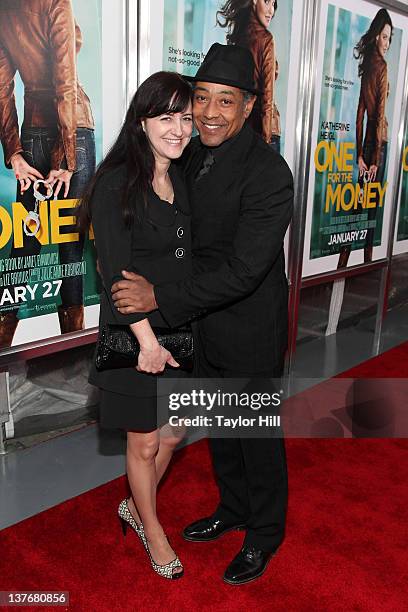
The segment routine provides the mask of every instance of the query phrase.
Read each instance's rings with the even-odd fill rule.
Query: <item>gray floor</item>
[[[294,376],[316,378],[324,378],[333,376],[370,358],[374,355],[374,318],[361,320],[356,326],[348,327],[329,337],[322,336],[309,342],[304,342],[298,346],[294,362],[293,372]],[[408,339],[408,305],[393,309],[386,317],[381,338],[380,353],[384,352]]]
[[[124,473],[124,439],[120,434],[109,433],[92,424],[25,449],[12,452],[0,457],[0,529],[11,525],[120,476]],[[297,352],[294,367],[295,375],[301,377],[330,377],[373,356],[373,320],[365,319],[355,326],[345,329],[330,337],[320,337],[300,345]],[[408,306],[394,309],[386,318],[380,353],[408,339]]]
[[[1,478],[0,483],[0,528],[4,528],[114,479],[123,474],[125,467],[124,455],[125,441],[119,434],[111,434],[106,430],[102,431],[95,425],[89,425],[78,430],[52,439],[23,450],[16,451],[0,457]]]

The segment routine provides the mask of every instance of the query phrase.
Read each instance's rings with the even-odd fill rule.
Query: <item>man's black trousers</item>
[[[286,457],[283,437],[233,438],[210,438],[210,446],[216,478],[220,494],[220,502],[215,514],[216,518],[220,519],[231,525],[246,524],[245,545],[252,545],[264,551],[274,551],[281,543],[284,537],[288,491]],[[195,329],[195,378],[244,378],[255,379],[280,378],[283,371],[283,355],[280,363],[262,372],[238,372],[233,369],[215,367],[207,359],[205,353],[205,344],[200,337],[199,330]],[[256,390],[256,381],[251,385]]]

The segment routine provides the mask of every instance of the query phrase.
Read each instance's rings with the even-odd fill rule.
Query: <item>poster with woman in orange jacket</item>
[[[101,81],[100,0],[84,3],[68,0],[3,0],[0,4],[0,138],[4,155],[4,164],[0,164],[1,183],[0,190],[0,350],[33,340],[34,318],[41,317],[42,329],[40,336],[46,338],[53,334],[50,330],[52,318],[58,317],[60,333],[81,331],[85,326],[84,307],[99,302],[95,269],[95,256],[92,241],[82,239],[75,230],[75,207],[84,187],[94,172],[96,162],[101,153],[100,115],[101,99]],[[16,341],[15,334],[22,321],[32,321]],[[77,18],[78,14],[84,24],[85,35]]]

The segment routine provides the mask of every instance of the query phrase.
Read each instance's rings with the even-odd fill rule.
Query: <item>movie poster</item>
[[[102,129],[102,0],[52,2],[47,20],[22,3],[15,12],[8,1],[0,5],[0,131],[2,150],[0,161],[0,350],[95,326],[98,322],[99,294],[94,245],[91,233],[82,241],[74,225],[75,208],[84,186],[93,174],[96,164],[101,160],[104,135]],[[73,169],[67,198],[63,197],[63,187],[57,198],[41,182],[34,188],[34,179],[48,177],[51,169],[67,168],[68,163]],[[31,175],[30,187],[21,195],[21,187]],[[76,123],[76,143],[72,145],[73,134],[72,122]],[[22,162],[13,167],[13,159]]]
[[[313,122],[313,132],[306,226],[305,230],[304,277],[360,263],[373,261],[386,255],[394,187],[393,181],[396,153],[407,48],[408,19],[365,1],[334,1],[322,4],[319,38],[316,99]]]
[[[251,119],[253,128],[274,148],[284,156],[289,165],[293,167],[294,155],[295,121],[287,119],[296,117],[296,107],[300,54],[302,2],[294,0],[279,3],[276,12],[270,8],[274,3],[259,3],[260,10],[256,13],[251,2],[244,10],[238,10],[244,3],[222,0],[151,0],[142,10],[142,40],[146,49],[146,58],[142,57],[141,81],[151,73],[161,69],[177,71],[186,75],[195,75],[210,46],[215,42],[244,45],[254,54],[258,55],[257,63],[261,65],[256,74],[255,82],[266,91],[263,96],[259,96]],[[269,56],[268,61],[259,62],[259,56]],[[240,30],[240,36],[234,38],[234,31]],[[228,34],[232,34],[232,39],[228,40]]]
[[[394,254],[399,254],[408,252],[408,124],[405,131],[405,136],[403,145],[402,166],[400,192],[398,213],[397,218],[394,248]]]

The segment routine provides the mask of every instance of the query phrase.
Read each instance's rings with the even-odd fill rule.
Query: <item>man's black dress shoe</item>
[[[241,529],[246,526],[242,524],[230,525],[221,520],[211,516],[199,520],[186,527],[183,531],[183,536],[187,541],[205,542],[214,540],[218,538],[229,531]]]
[[[226,570],[223,578],[226,583],[233,585],[240,585],[254,580],[262,575],[266,569],[269,561],[275,553],[263,551],[246,544],[232,561]]]

